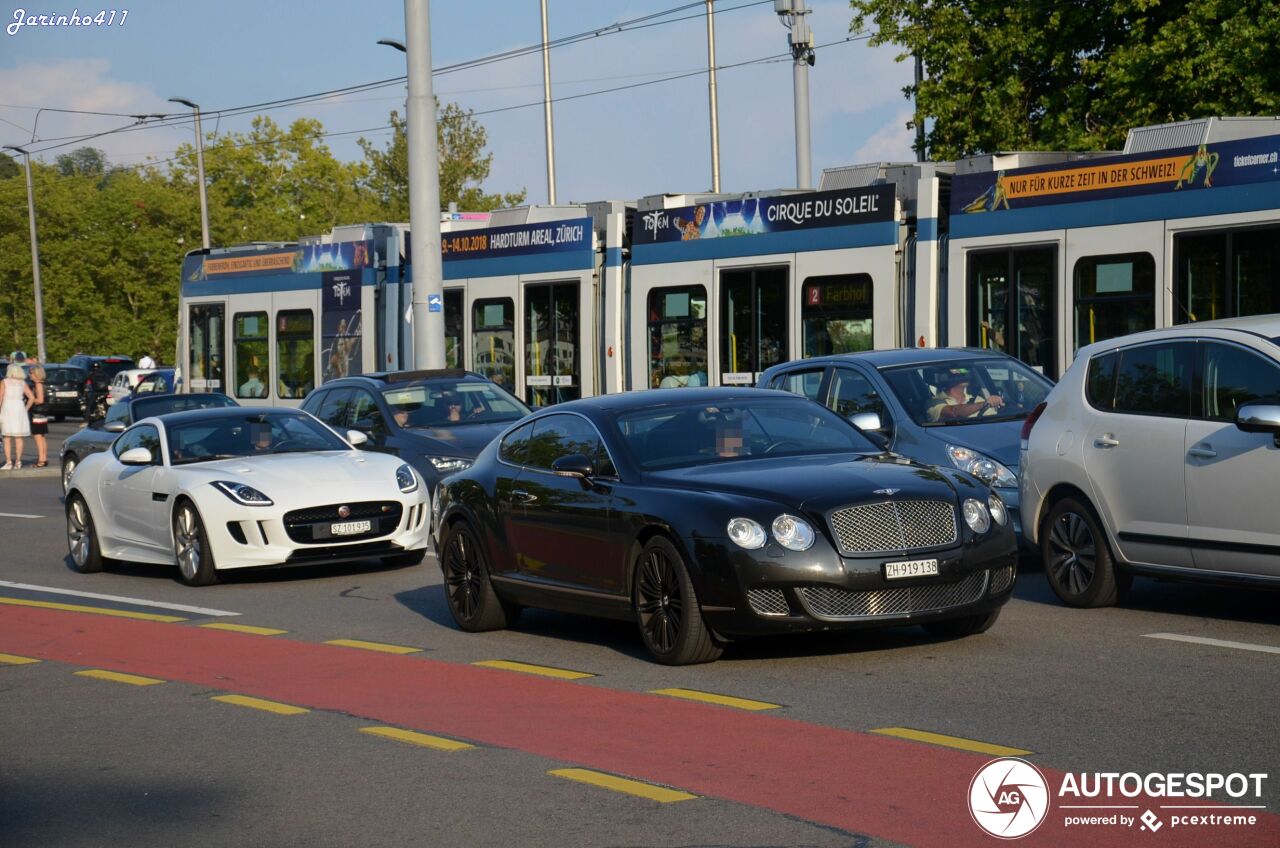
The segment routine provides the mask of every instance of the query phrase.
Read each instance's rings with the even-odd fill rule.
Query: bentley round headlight
[[[409,493],[415,491],[418,487],[417,477],[410,466],[406,464],[402,464],[396,471],[396,479],[399,489],[402,493]]]
[[[730,539],[740,547],[751,550],[761,548],[765,543],[767,537],[763,527],[756,521],[746,518],[737,517],[730,520],[727,526],[727,531]]]
[[[977,534],[985,533],[990,527],[990,515],[986,506],[978,500],[970,498],[963,501],[962,511],[965,522]]]
[[[998,526],[1003,526],[1007,523],[1008,517],[1007,510],[1001,498],[997,494],[991,493],[988,499],[988,509],[992,518]]]
[[[772,522],[772,532],[777,542],[786,548],[795,551],[803,551],[812,546],[815,538],[814,532],[810,525],[802,519],[788,514],[781,514]]]

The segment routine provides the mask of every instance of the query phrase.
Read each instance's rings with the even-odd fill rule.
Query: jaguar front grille
[[[902,615],[943,610],[972,603],[982,598],[987,587],[988,571],[980,570],[952,583],[934,583],[864,591],[852,591],[831,587],[802,587],[797,593],[808,610],[814,617],[826,619],[855,619]]]
[[[842,554],[846,555],[934,548],[955,543],[958,538],[955,507],[949,501],[931,500],[907,500],[903,501],[889,501],[843,508],[831,513],[830,522]]]

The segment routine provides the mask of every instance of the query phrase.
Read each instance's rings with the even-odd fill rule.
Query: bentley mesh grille
[[[785,616],[790,614],[790,609],[784,594],[780,589],[765,588],[763,589],[751,589],[747,592],[749,604],[756,613],[763,616]]]
[[[958,538],[954,504],[946,501],[930,500],[910,500],[906,501],[890,501],[844,508],[831,513],[830,520],[842,553],[848,555],[875,552],[932,548],[954,543]]]
[[[992,570],[992,576],[990,590],[990,594],[995,595],[1002,594],[1008,590],[1014,582],[1015,570],[1013,566],[1007,566],[1002,568]]]
[[[925,584],[867,591],[851,591],[830,587],[808,587],[799,589],[798,594],[813,615],[820,618],[849,619],[899,615],[942,610],[975,602],[983,596],[987,583],[988,572],[984,570],[975,572],[956,582]]]

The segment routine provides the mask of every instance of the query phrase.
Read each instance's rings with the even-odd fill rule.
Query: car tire
[[[923,624],[924,629],[931,635],[940,638],[959,638],[983,633],[990,629],[1000,617],[1001,608],[993,611],[940,621],[936,621]]]
[[[492,586],[487,559],[475,533],[465,521],[459,521],[447,527],[441,546],[440,561],[448,607],[459,628],[468,632],[483,632],[507,628],[519,617],[520,607],[505,601],[498,596]]]
[[[181,581],[188,586],[199,587],[215,584],[219,581],[214,558],[202,520],[193,502],[183,500],[176,508],[172,521],[174,542],[174,551]]]
[[[69,490],[69,482],[72,474],[78,464],[78,460],[74,454],[70,454],[64,458],[62,464],[62,486],[65,499]]]
[[[66,507],[68,542],[73,568],[80,574],[96,573],[103,570],[105,563],[90,510],[84,498],[79,493],[74,493],[67,499]]]
[[[724,650],[704,623],[699,602],[682,555],[668,539],[658,536],[650,540],[641,551],[635,563],[633,584],[633,601],[638,624],[645,647],[657,662],[668,665],[686,665],[710,662],[719,658]]]
[[[1045,574],[1052,590],[1066,605],[1083,608],[1092,608],[1115,605],[1130,578],[1118,574],[1113,556],[1099,520],[1091,507],[1072,498],[1064,498],[1052,507],[1040,535]]]
[[[424,560],[427,552],[425,548],[406,552],[385,558],[384,561],[387,565],[395,567],[409,567],[418,565]]]

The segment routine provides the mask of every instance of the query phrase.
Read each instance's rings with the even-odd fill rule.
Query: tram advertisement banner
[[[361,269],[371,264],[372,242],[357,241],[332,244],[310,244],[276,250],[267,249],[238,252],[234,250],[224,255],[191,255],[184,259],[183,280],[191,283],[209,279],[299,273],[321,273],[331,271],[349,271]]]
[[[322,382],[361,373],[362,354],[361,313],[360,305],[361,293],[359,274],[353,271],[330,271],[322,273]]]
[[[891,184],[871,187],[766,197],[717,200],[692,206],[635,213],[633,245],[753,235],[817,228],[892,221],[894,216],[894,188]]]
[[[559,221],[447,232],[441,234],[442,260],[446,262],[456,260],[486,259],[512,256],[580,251],[590,251],[593,246],[592,218],[586,217]]]
[[[952,214],[968,214],[1094,200],[1178,192],[1209,190],[1218,187],[1280,181],[1280,135],[1260,138],[1077,161],[1037,167],[957,176],[952,185]]]

